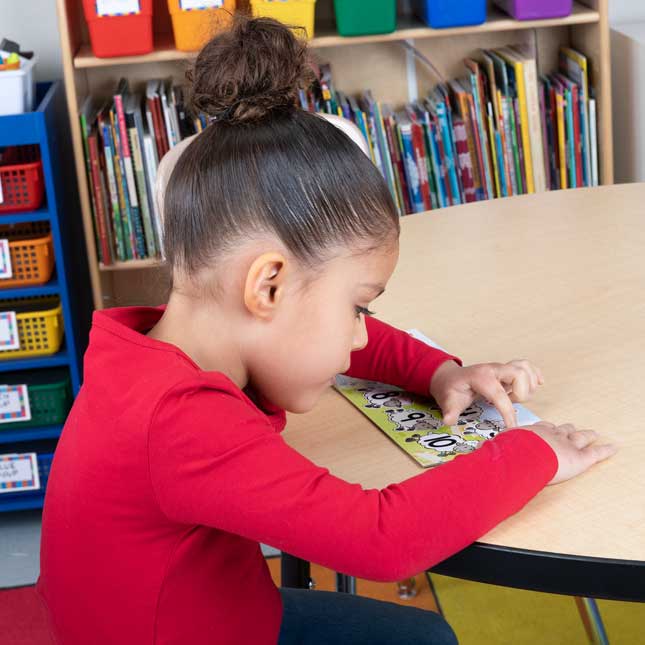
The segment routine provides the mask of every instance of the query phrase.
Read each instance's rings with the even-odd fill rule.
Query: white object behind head
[[[157,172],[155,183],[155,191],[156,209],[161,221],[160,229],[163,230],[163,209],[165,190],[174,167],[183,151],[188,147],[195,137],[200,135],[193,135],[183,140],[167,152],[161,160]],[[359,128],[349,120],[339,116],[326,114],[317,115],[325,119],[344,132],[367,156],[371,158],[367,142]]]

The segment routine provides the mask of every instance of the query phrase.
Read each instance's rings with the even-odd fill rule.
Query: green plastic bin
[[[372,0],[368,2],[364,0],[334,0],[337,28],[340,35],[345,36],[355,36],[388,33],[393,32],[396,28],[396,0]]]
[[[0,375],[0,384],[27,384],[31,414],[31,420],[0,424],[0,431],[51,425],[58,425],[63,424],[67,417],[73,401],[71,383],[68,371],[64,369],[54,369],[29,372],[12,372]]]

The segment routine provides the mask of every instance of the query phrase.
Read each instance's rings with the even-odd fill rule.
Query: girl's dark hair
[[[171,175],[165,195],[164,248],[170,266],[191,273],[214,262],[221,253],[242,239],[269,233],[275,234],[295,257],[311,266],[325,258],[325,251],[336,244],[372,248],[399,234],[398,215],[386,184],[376,167],[351,139],[331,123],[298,107],[298,91],[311,83],[313,76],[304,41],[297,39],[289,28],[273,19],[236,17],[232,29],[217,35],[200,51],[189,77],[193,81],[192,102],[194,109],[215,118],[181,155]]]

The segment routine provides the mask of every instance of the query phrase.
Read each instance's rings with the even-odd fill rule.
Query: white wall
[[[0,39],[4,37],[19,43],[22,50],[35,52],[38,57],[38,62],[35,72],[36,80],[51,80],[62,78],[62,67],[57,17],[55,0],[0,0]]]
[[[610,23],[614,24],[635,21],[645,21],[645,0],[609,0],[609,15]]]

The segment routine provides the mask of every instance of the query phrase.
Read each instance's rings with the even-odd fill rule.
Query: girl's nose
[[[367,345],[368,341],[368,336],[365,321],[365,317],[362,313],[357,321],[352,346],[352,351],[362,350]]]

